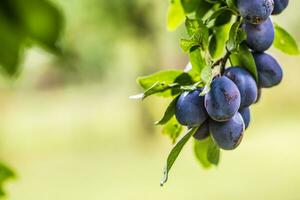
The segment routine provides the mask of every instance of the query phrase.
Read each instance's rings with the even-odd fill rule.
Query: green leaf
[[[194,155],[195,153],[196,158],[203,167],[207,169],[211,167],[213,166],[211,165],[218,165],[220,154],[220,150],[215,144],[211,137],[209,137],[206,139],[201,141],[195,140],[194,141]]]
[[[233,53],[238,51],[240,43],[246,39],[246,34],[244,30],[240,28],[241,22],[242,21],[236,21],[232,26],[229,35],[229,39],[226,46],[227,50]]]
[[[162,186],[167,182],[169,173],[173,165],[180,153],[182,149],[187,142],[196,131],[197,130],[197,126],[196,128],[189,129],[187,133],[178,141],[172,149],[168,156],[166,165],[164,169],[164,175],[161,181],[161,186]]]
[[[220,156],[220,149],[214,142],[210,142],[209,147],[208,145],[207,156],[207,160],[212,164],[216,166],[219,164]]]
[[[274,24],[275,30],[275,34],[274,47],[275,47],[285,53],[291,55],[298,55],[299,53],[299,49],[297,43],[293,37],[285,30],[277,24]]]
[[[230,24],[227,25],[219,27],[215,27],[213,30],[214,34],[210,41],[210,48],[209,48],[211,56],[216,59],[221,57],[225,54],[225,50],[224,47],[229,37]]]
[[[179,70],[165,70],[146,76],[138,77],[137,80],[138,84],[145,90],[146,90],[153,86],[154,83],[159,82],[163,82],[166,84],[170,84],[175,82],[176,78],[183,74],[183,71]]]
[[[197,47],[199,44],[196,42],[190,39],[181,39],[180,43],[181,49],[184,51],[182,52],[189,53],[191,49]]]
[[[14,178],[15,177],[15,173],[9,168],[5,165],[1,163],[0,164],[0,196],[4,196],[5,194],[4,188],[3,187],[6,181],[10,179],[10,178]]]
[[[169,120],[168,121],[163,127],[162,132],[163,134],[169,136],[171,139],[173,144],[175,144],[176,141],[182,130],[182,126],[177,120],[175,117],[176,116],[171,116],[173,117]]]
[[[181,4],[186,14],[187,13],[191,13],[195,11],[198,7],[198,4],[202,1],[204,0],[181,0]]]
[[[0,64],[4,72],[8,75],[12,76],[17,75],[19,71],[19,67],[18,66],[22,52],[21,51],[22,44],[24,40],[24,36],[22,32],[17,25],[16,25],[7,19],[7,16],[4,16],[1,12],[0,14],[0,42],[1,46],[0,51]]]
[[[159,82],[155,82],[152,86],[145,91],[145,92],[135,95],[128,97],[131,99],[142,99],[142,100],[150,96],[155,94],[160,95],[164,95],[166,96],[165,92],[167,92],[172,89],[179,88],[180,88],[180,85],[176,83],[171,84],[167,84]],[[171,94],[167,95],[169,96],[173,95],[169,92]]]
[[[206,20],[206,24],[207,24],[214,20],[216,20],[219,22],[215,22],[215,26],[220,26],[225,24],[229,22],[231,18],[232,14],[236,14],[237,13],[233,10],[227,7],[221,7],[212,13],[210,17]]]
[[[241,44],[238,52],[230,55],[230,61],[232,66],[237,66],[242,67],[249,71],[258,82],[258,77],[257,70],[256,66],[255,61],[252,54],[246,45],[244,43],[242,44]]]
[[[58,52],[58,47],[57,43],[62,31],[63,25],[63,18],[59,10],[49,2],[46,0],[13,0],[16,11],[19,15],[23,30],[24,30],[33,41],[54,52]]]
[[[218,27],[221,26],[228,24],[230,21],[231,23],[232,15],[234,12],[232,10],[228,10],[226,11],[225,11],[219,15],[216,19],[214,23],[214,26]]]
[[[186,18],[185,24],[187,32],[188,32],[189,36],[191,36],[191,40],[198,44],[204,49],[205,49],[208,47],[209,33],[208,27],[204,24],[202,20],[196,19],[192,19]]]
[[[179,96],[177,96],[177,97],[173,99],[167,108],[161,120],[158,121],[154,124],[159,125],[163,125],[167,123],[175,114],[175,110],[177,99],[178,101]]]
[[[203,0],[199,0],[198,5],[198,7],[196,9],[196,18],[202,19],[213,7],[215,5],[211,3],[206,2],[208,1]]]
[[[190,61],[192,65],[192,70],[194,73],[201,74],[202,71],[207,65],[205,56],[205,52],[204,52],[198,48],[197,49],[191,52],[190,53],[189,55]]]
[[[212,79],[213,74],[212,76],[212,70],[211,66],[207,66],[203,68],[201,72],[201,79],[203,82],[207,84],[208,82],[209,84]]]
[[[237,11],[237,2],[236,1],[238,0],[226,0],[226,2],[229,7],[230,8],[236,11]]]
[[[180,0],[171,0],[168,10],[167,22],[167,26],[168,30],[172,31],[179,27],[184,21],[185,19],[185,14],[181,4]]]
[[[161,92],[155,92],[155,94],[165,97],[169,97],[177,94],[181,91],[179,89],[181,85],[190,85],[194,83],[191,76],[188,74],[180,70],[164,70],[148,76],[139,77],[137,80],[138,83],[144,90],[149,92],[154,90],[156,91],[161,90]],[[149,91],[147,90],[152,89]]]

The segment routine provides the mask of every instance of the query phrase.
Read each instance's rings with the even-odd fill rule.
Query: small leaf
[[[285,30],[277,24],[274,24],[275,30],[275,34],[274,47],[275,47],[285,53],[291,55],[298,55],[299,53],[299,49],[297,43],[293,37]]]
[[[233,53],[238,51],[240,43],[244,40],[246,39],[246,34],[244,30],[242,29],[240,29],[241,21],[236,21],[232,26],[229,35],[229,40],[227,42],[226,46],[227,50]]]
[[[199,1],[198,3],[198,7],[196,9],[196,18],[200,18],[198,19],[202,18],[213,8],[214,4],[210,3],[206,2],[208,1],[202,0],[197,0]]]
[[[196,132],[197,128],[196,126],[195,128],[189,129],[187,133],[178,141],[172,149],[167,159],[167,163],[164,169],[164,174],[160,184],[162,186],[167,182],[169,173],[173,165],[181,151],[184,146],[194,133]]]
[[[192,65],[192,71],[198,74],[201,74],[202,70],[207,66],[206,61],[206,59],[203,51],[198,48],[197,49],[191,52],[190,53],[189,55],[190,61]]]
[[[7,180],[15,177],[15,173],[9,168],[3,164],[1,162],[0,164],[0,196],[4,196],[5,194],[3,186],[4,184]]]
[[[142,99],[142,100],[152,95],[157,94],[163,94],[167,91],[171,89],[178,88],[180,88],[180,85],[176,83],[171,84],[167,84],[159,82],[155,82],[154,84],[143,93],[135,95],[128,97],[131,99]]]
[[[168,30],[172,31],[179,27],[184,21],[185,19],[185,14],[181,4],[180,0],[171,0],[168,10],[167,22],[167,26]]]
[[[183,8],[185,12],[186,13],[190,13],[194,12],[197,8],[200,1],[203,1],[201,0],[181,0],[181,3]]]
[[[210,23],[212,21],[217,19],[221,21],[217,23],[214,24],[220,26],[225,24],[229,22],[231,18],[232,14],[236,14],[237,13],[233,10],[227,7],[222,7],[213,12],[213,14],[206,20],[206,24]],[[224,22],[221,22],[222,21]]]
[[[198,19],[192,19],[186,18],[185,24],[187,32],[188,32],[189,36],[194,37],[194,41],[200,43],[204,43],[206,40],[208,44],[208,42],[209,32],[208,27],[204,24],[202,20]],[[197,34],[199,35],[194,35]]]
[[[163,134],[169,136],[171,139],[173,144],[175,144],[176,141],[182,130],[182,126],[177,120],[175,117],[176,116],[171,116],[173,117],[169,120],[168,121],[163,127],[162,132]]]
[[[249,71],[258,82],[258,77],[257,70],[256,66],[255,61],[252,54],[246,45],[244,43],[242,44],[241,44],[238,52],[230,55],[230,61],[232,66],[237,66],[242,67]]]
[[[201,72],[201,80],[205,83],[207,84],[208,82],[209,84],[212,78],[212,68],[209,66],[207,66],[203,68]]]
[[[14,76],[17,75],[20,69],[19,64],[21,56],[21,50],[22,44],[24,40],[24,35],[18,26],[10,21],[3,13],[0,13],[0,42],[1,46],[0,51],[0,64],[3,70],[6,74],[10,76]]]
[[[214,27],[213,32],[214,30],[214,34],[212,39],[211,37],[211,41],[211,42],[215,43],[213,48],[211,45],[214,45],[212,44],[210,44],[210,52],[211,56],[216,59],[221,57],[225,54],[225,50],[224,47],[229,37],[230,24],[225,25],[220,27]],[[212,40],[216,40],[214,41],[213,42]]]
[[[219,161],[220,154],[220,150],[215,144],[211,137],[209,137],[206,139],[201,141],[195,140],[194,141],[194,152],[197,159],[202,166],[203,167],[207,169],[211,167],[213,165],[217,165]]]
[[[159,125],[163,125],[167,123],[175,114],[175,110],[177,99],[178,101],[179,96],[177,96],[177,97],[173,99],[167,108],[164,114],[164,115],[161,120],[158,121],[154,124]]]
[[[190,85],[194,83],[191,76],[188,74],[180,70],[164,70],[159,72],[158,72],[151,75],[140,77],[137,80],[138,84],[146,91],[150,89],[151,88],[156,90],[157,92],[160,88],[162,92],[158,92],[154,93],[160,96],[169,97],[178,94],[180,85]]]
[[[207,154],[207,158],[210,163],[216,166],[218,165],[220,158],[220,149],[214,142],[210,142],[210,143],[208,147]]]
[[[190,39],[181,39],[180,43],[181,49],[184,51],[182,52],[189,53],[191,49],[198,46],[199,44],[194,41]]]
[[[48,1],[44,0],[13,0],[15,7],[17,13],[21,16],[20,19],[24,30],[33,41],[38,43],[50,50],[54,52],[58,52],[59,50],[57,43],[62,31],[63,25],[63,18],[60,12],[53,4]]]
[[[229,7],[230,8],[236,11],[237,11],[237,2],[236,1],[238,0],[226,0],[226,2]]]

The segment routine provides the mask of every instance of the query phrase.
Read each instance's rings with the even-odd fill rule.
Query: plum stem
[[[225,70],[226,64],[231,54],[231,52],[226,49],[226,53],[221,62],[220,70],[220,74],[223,74]]]

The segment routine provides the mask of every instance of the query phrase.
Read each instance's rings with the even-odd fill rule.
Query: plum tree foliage
[[[33,45],[38,45],[47,50],[54,53],[59,53],[60,49],[58,45],[58,41],[63,27],[63,18],[59,10],[47,0],[3,0],[0,4],[0,42],[2,47],[0,50],[0,63],[2,71],[10,76],[14,76],[18,75],[21,69],[19,64],[22,59],[24,48]]]
[[[272,46],[290,55],[299,55],[299,50],[296,42],[290,34],[277,24],[272,24],[271,15],[281,13],[288,6],[288,0],[171,0],[168,11],[167,26],[168,30],[174,30],[184,23],[187,33],[187,37],[180,40],[180,45],[183,52],[189,55],[190,62],[184,70],[164,70],[151,75],[138,78],[138,83],[144,88],[144,93],[131,97],[144,99],[152,95],[157,95],[163,97],[172,98],[171,102],[163,116],[156,124],[167,127],[167,133],[175,144],[168,157],[161,186],[167,181],[170,170],[182,149],[193,135],[195,157],[204,168],[209,168],[219,163],[220,155],[220,149],[227,150],[233,150],[241,143],[244,133],[250,122],[250,106],[258,102],[261,95],[262,88],[270,88],[279,84],[283,77],[282,68],[275,58],[264,52]],[[188,127],[188,131],[182,138],[177,139],[184,127]]]
[[[47,50],[54,53],[59,53],[60,49],[58,45],[58,41],[63,27],[63,18],[59,10],[49,2],[46,0],[2,0],[0,3],[0,42],[1,46],[0,51],[0,71],[11,77],[16,77],[20,71],[20,61],[22,60],[24,48],[33,45],[38,45]],[[4,196],[5,194],[3,187],[6,180],[15,176],[14,172],[10,168],[3,164],[0,164],[0,196]]]

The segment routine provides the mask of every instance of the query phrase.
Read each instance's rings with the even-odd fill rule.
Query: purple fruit
[[[206,121],[201,125],[193,136],[195,139],[200,141],[206,139],[209,135],[209,122],[208,120]]]
[[[268,19],[260,24],[258,24],[244,23],[243,28],[246,32],[247,36],[246,43],[248,47],[255,51],[261,52],[265,51],[271,47],[273,43],[275,34],[274,27],[272,22],[270,18],[268,18]]]
[[[227,69],[226,69],[224,73],[224,76],[228,77],[230,79],[235,83],[238,88],[241,95],[241,103],[240,107],[247,107],[254,103],[256,101],[258,93],[256,82],[250,73],[246,70],[240,67],[231,67]]]
[[[225,150],[232,150],[236,148],[240,143],[242,139],[244,130],[245,128],[244,122],[240,113],[236,113],[229,121],[223,122],[218,122],[211,120],[210,120],[209,124],[209,128],[213,137],[214,140],[219,147]]]
[[[185,126],[194,127],[200,126],[207,118],[208,116],[204,106],[204,97],[199,95],[202,91],[202,89],[200,89],[190,92],[183,92],[180,96],[176,103],[175,114],[177,119],[179,123]]]
[[[237,4],[238,10],[243,18],[245,18],[246,21],[253,24],[259,24],[266,20],[271,14],[274,8],[274,1],[272,0],[237,0]]]
[[[283,77],[283,73],[282,69],[278,63],[271,55],[264,53],[253,53],[254,58],[256,65],[258,73],[259,80],[258,85],[259,88],[269,88],[277,85],[281,82]]]
[[[284,9],[285,11],[285,9],[288,5],[289,4],[289,0],[274,0],[274,9],[272,13],[273,15],[280,14]]]
[[[214,120],[217,121],[226,121],[233,117],[238,110],[240,106],[241,100],[241,96],[238,88],[235,84],[235,83],[225,76],[221,76],[223,77],[218,77],[214,79],[211,85],[211,89],[209,93],[206,94],[205,99],[205,107],[207,111],[209,116]]]
[[[251,118],[250,108],[248,107],[246,107],[241,109],[240,108],[239,112],[241,115],[244,121],[245,127],[246,130],[249,126]]]

